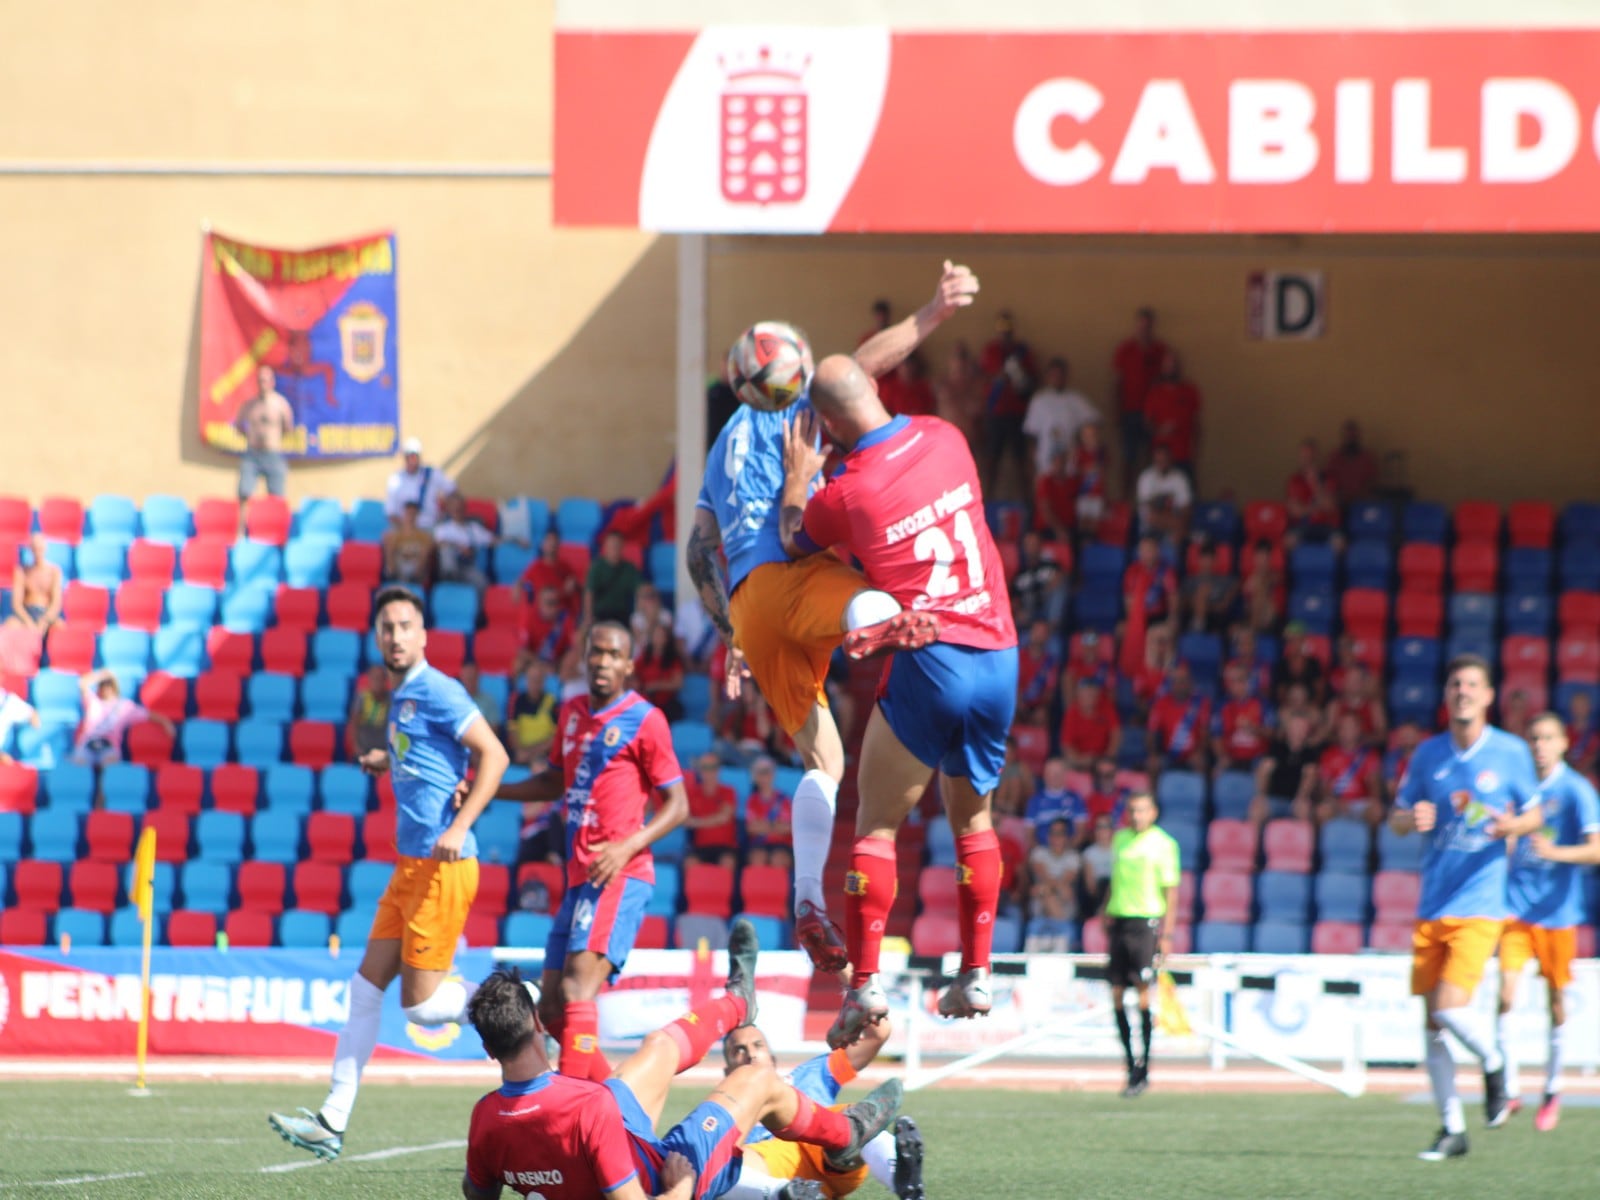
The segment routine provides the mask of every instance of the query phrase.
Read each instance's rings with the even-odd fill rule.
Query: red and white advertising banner
[[[1600,230],[1600,30],[1208,33],[900,33],[881,27],[710,26],[697,32],[556,31],[555,214],[558,224],[625,226],[672,232],[1443,232]]]

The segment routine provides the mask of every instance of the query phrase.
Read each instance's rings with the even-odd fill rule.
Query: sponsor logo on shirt
[[[1480,772],[1475,781],[1476,788],[1481,793],[1489,793],[1498,789],[1500,781],[1495,772],[1486,769]]]
[[[414,700],[408,699],[403,701],[399,707],[397,719],[400,724],[410,724],[416,716],[416,704]]]

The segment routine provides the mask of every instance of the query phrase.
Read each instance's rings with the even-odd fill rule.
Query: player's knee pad
[[[410,1022],[420,1025],[431,1026],[462,1022],[465,1018],[466,1005],[476,987],[457,979],[447,979],[439,985],[429,997],[413,1005],[403,1007],[403,1011]]]
[[[869,589],[857,593],[848,603],[845,613],[847,629],[853,631],[887,621],[902,611],[901,606],[890,594],[881,591]]]

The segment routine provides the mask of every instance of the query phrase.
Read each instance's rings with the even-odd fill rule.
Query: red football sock
[[[582,1079],[591,1078],[593,1060],[598,1049],[598,1013],[595,1001],[570,1001],[565,1005],[564,1032],[562,1036],[559,1072],[565,1076]]]
[[[591,1081],[603,1083],[612,1076],[612,1070],[608,1061],[597,1048],[590,1057],[590,1070],[589,1077]]]
[[[690,1011],[664,1029],[677,1045],[680,1053],[679,1073],[698,1064],[714,1044],[743,1021],[746,1014],[746,1002],[741,996],[725,995]]]
[[[963,835],[957,839],[958,868],[957,873],[958,916],[963,953],[962,971],[989,967],[995,917],[997,910],[1003,867],[998,838],[993,829]]]
[[[779,1130],[772,1130],[775,1137],[783,1140],[815,1144],[826,1150],[836,1151],[844,1149],[851,1141],[852,1131],[849,1120],[842,1113],[820,1105],[810,1098],[796,1091],[798,1106],[796,1116],[790,1124]]]
[[[851,987],[860,987],[879,970],[879,955],[888,917],[895,901],[897,888],[897,861],[894,841],[882,838],[864,837],[858,839],[854,846],[850,872],[846,880],[845,934],[846,945],[854,970]]]

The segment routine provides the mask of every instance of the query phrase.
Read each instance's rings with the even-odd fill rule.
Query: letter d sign
[[[1247,333],[1252,339],[1265,340],[1309,339],[1323,337],[1326,323],[1326,292],[1324,274],[1319,271],[1277,272],[1259,271],[1250,274],[1247,280]]]

